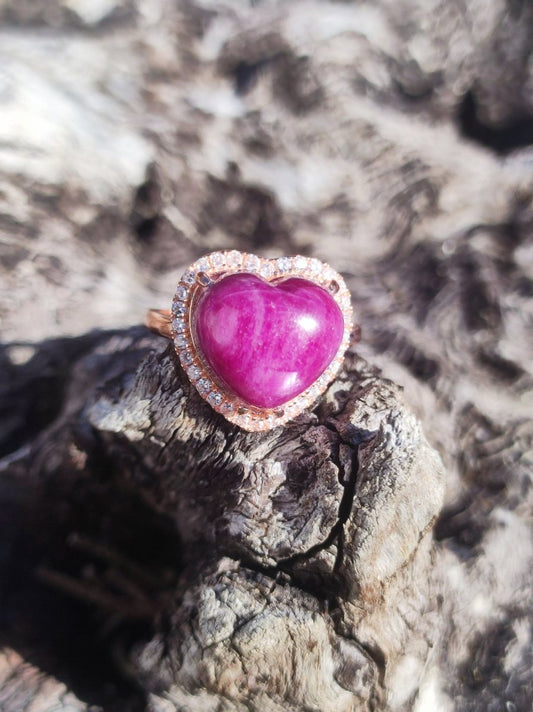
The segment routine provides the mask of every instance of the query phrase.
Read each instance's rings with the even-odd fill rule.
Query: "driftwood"
[[[533,176],[529,144],[533,143],[532,10],[526,3],[413,3],[240,5],[192,2],[1,2],[0,201],[2,304],[0,471],[0,710],[4,712],[68,710],[241,711],[526,712],[533,705],[531,473],[532,423]],[[288,425],[263,434],[244,433],[213,413],[189,385],[170,346],[138,325],[147,307],[167,307],[181,268],[204,252],[223,246],[269,255],[303,253],[326,259],[346,276],[363,337],[318,405]]]

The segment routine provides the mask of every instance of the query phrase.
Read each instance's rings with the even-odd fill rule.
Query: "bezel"
[[[185,372],[201,397],[229,421],[250,432],[265,431],[284,424],[298,415],[314,403],[323,393],[339,371],[349,344],[353,327],[353,314],[350,294],[342,277],[326,263],[321,262],[315,258],[300,256],[269,259],[234,250],[213,252],[201,258],[187,268],[177,287],[173,302],[173,318],[171,325],[174,346]],[[325,289],[336,302],[342,313],[344,321],[343,337],[337,353],[329,365],[316,381],[298,396],[275,408],[260,408],[250,405],[234,394],[219,380],[205,360],[194,339],[193,320],[195,305],[206,285],[233,274],[253,272],[269,283],[294,277],[303,278]]]

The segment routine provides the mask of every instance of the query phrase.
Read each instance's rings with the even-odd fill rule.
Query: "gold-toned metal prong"
[[[199,272],[196,276],[196,282],[203,287],[205,287],[210,286],[213,282],[213,281],[209,275],[205,272]]]

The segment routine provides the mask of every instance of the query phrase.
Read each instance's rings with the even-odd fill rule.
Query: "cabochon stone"
[[[342,313],[332,296],[323,288],[305,279],[290,278],[276,284],[268,283],[254,274],[238,274],[228,276],[208,288],[198,304],[194,317],[197,346],[217,376],[236,394],[249,404],[260,408],[273,408],[281,405],[301,393],[313,383],[333,360],[341,343],[344,325]]]

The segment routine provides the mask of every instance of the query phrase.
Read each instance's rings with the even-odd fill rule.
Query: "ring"
[[[265,431],[288,422],[314,403],[338,373],[353,331],[353,317],[350,294],[341,275],[318,259],[299,256],[269,259],[234,250],[213,252],[199,259],[186,269],[177,287],[170,310],[149,310],[145,322],[150,330],[172,340],[183,370],[202,398],[229,421],[248,431]]]

